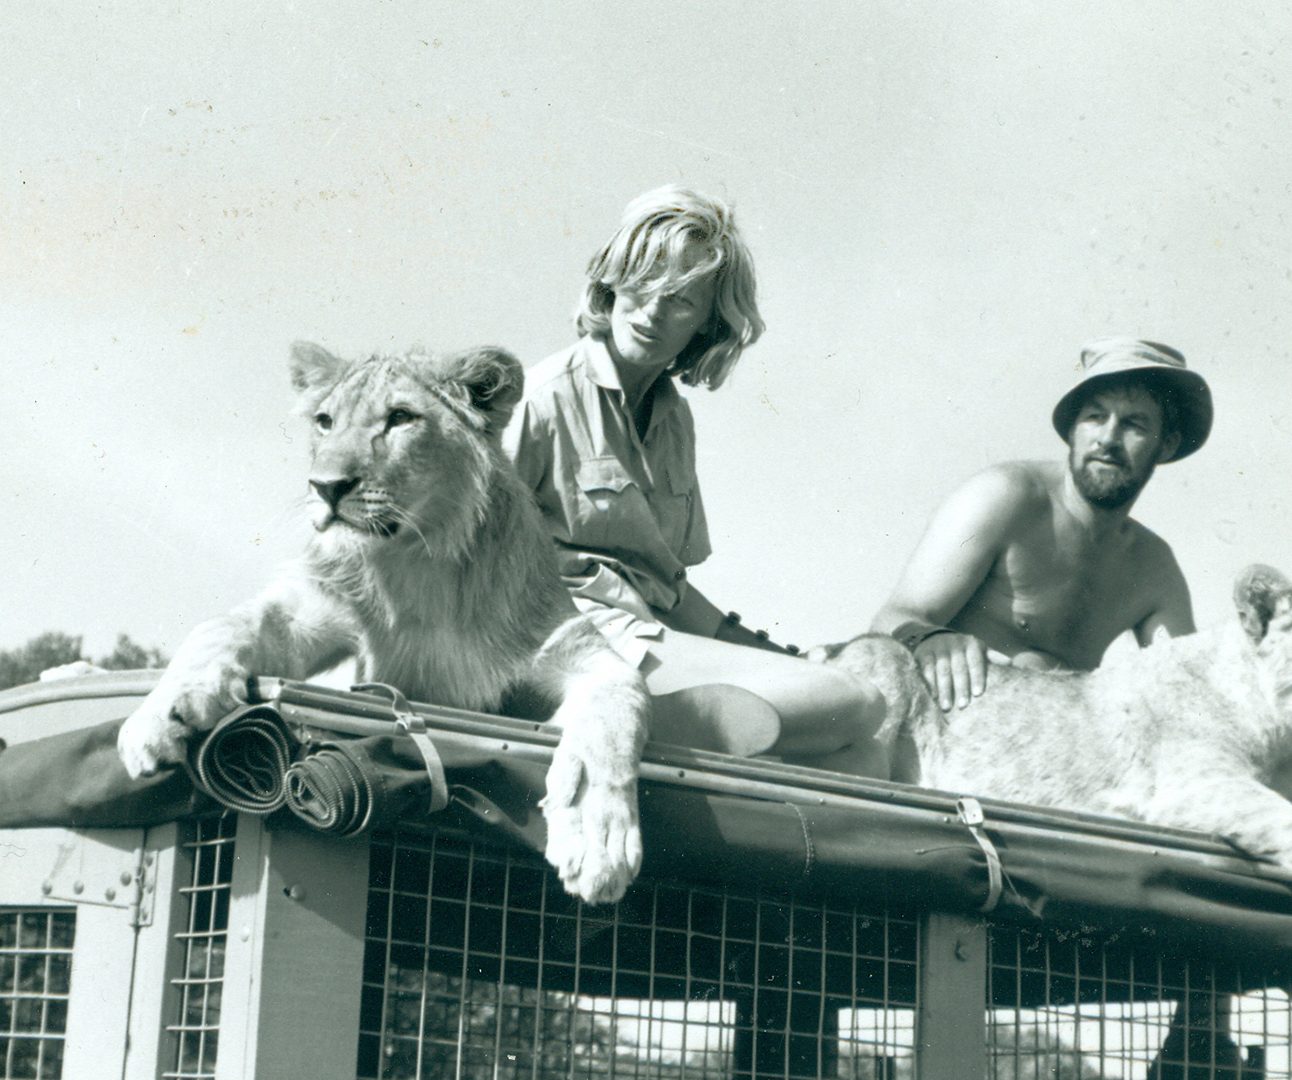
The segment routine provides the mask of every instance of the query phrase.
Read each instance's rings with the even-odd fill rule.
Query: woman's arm
[[[772,642],[765,632],[759,633],[748,629],[740,621],[717,607],[693,585],[688,585],[677,605],[671,611],[658,613],[659,620],[670,629],[731,643],[783,653],[792,651]]]
[[[717,637],[726,615],[704,596],[698,588],[688,584],[679,601],[671,611],[658,613],[659,620],[669,629],[711,638]]]

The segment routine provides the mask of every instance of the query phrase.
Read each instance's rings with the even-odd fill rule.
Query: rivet
[[[240,941],[246,942],[250,940],[251,936],[251,932],[249,927],[244,926],[240,933]]]
[[[116,889],[110,887],[105,890],[105,896],[107,900],[111,901],[115,899],[116,895]]]
[[[961,940],[957,940],[954,947],[954,955],[957,960],[962,961],[967,961],[968,957],[968,951],[965,945]]]
[[[286,895],[291,899],[297,901],[303,900],[306,894],[305,889],[301,886],[297,884],[292,884],[286,891]]]
[[[120,876],[120,881],[123,886],[127,886],[131,884],[133,880],[133,876],[131,872],[127,871],[123,871]]]
[[[41,890],[44,895],[50,895],[53,890],[52,882],[46,881],[41,884]]]
[[[79,894],[84,891],[84,884],[80,881],[76,881],[73,885],[73,889],[74,893]]]

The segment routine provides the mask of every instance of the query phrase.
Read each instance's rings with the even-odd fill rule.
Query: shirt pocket
[[[667,470],[667,493],[657,499],[657,509],[661,532],[671,552],[680,559],[686,546],[692,517],[692,505],[696,483],[695,471],[676,464]]]
[[[577,495],[574,517],[577,533],[572,539],[578,547],[632,553],[649,545],[649,537],[658,534],[658,527],[645,496],[618,458],[613,455],[583,459],[577,466],[575,480]]]

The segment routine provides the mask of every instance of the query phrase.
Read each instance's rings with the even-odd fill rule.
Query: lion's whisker
[[[412,530],[418,538],[429,560],[435,562],[434,554],[426,537],[409,512],[392,500],[390,504],[390,509],[395,519]]]

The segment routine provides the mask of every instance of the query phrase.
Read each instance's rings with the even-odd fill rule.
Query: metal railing
[[[539,859],[443,832],[382,838],[372,844],[357,1077],[363,1078],[493,1078],[622,1077],[626,1078],[882,1076],[913,1053],[919,928],[915,920],[849,904],[796,902],[781,896],[644,881],[613,908],[588,908],[567,896]]]
[[[1266,972],[1251,965],[1128,946],[1093,932],[1053,930],[1042,933],[998,926],[990,933],[988,979],[990,1075],[1000,1080],[1049,1075],[1165,1080],[1169,1078],[1244,1080],[1291,1077],[1292,1012],[1286,991]]]
[[[230,895],[237,818],[232,813],[190,821],[181,843],[191,868],[187,881],[178,887],[186,908],[184,922],[174,936],[182,951],[181,974],[170,981],[177,991],[178,1017],[166,1027],[175,1039],[176,1055],[173,1067],[162,1074],[167,1080],[214,1080],[217,1056],[229,913]]]

